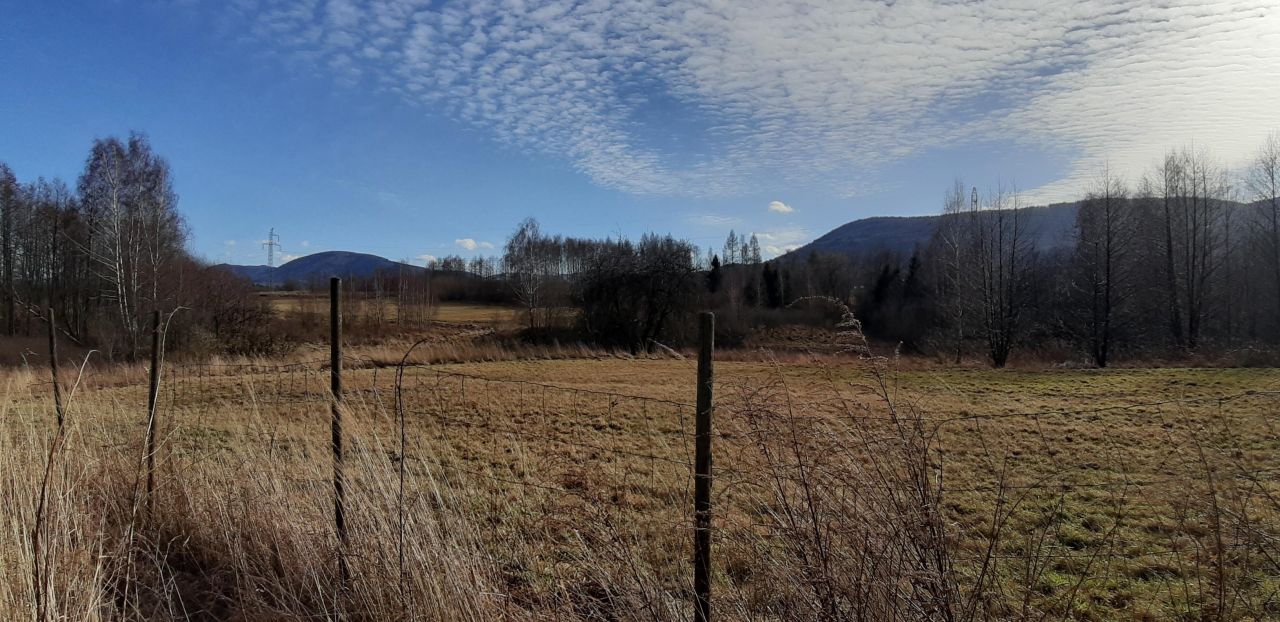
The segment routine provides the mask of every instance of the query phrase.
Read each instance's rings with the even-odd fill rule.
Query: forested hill
[[[928,244],[942,215],[907,217],[874,217],[857,220],[840,226],[786,255],[787,259],[802,259],[815,252],[862,255],[886,251],[909,255],[917,248]],[[1078,209],[1078,203],[1061,203],[1031,208],[1026,213],[1026,230],[1034,237],[1036,247],[1043,250],[1069,245]]]
[[[365,278],[377,273],[405,269],[417,272],[424,268],[389,260],[375,255],[343,251],[326,251],[298,258],[276,267],[261,265],[244,265],[222,264],[218,266],[238,275],[249,279],[258,285],[276,286],[288,283],[306,284],[334,276],[346,278]]]

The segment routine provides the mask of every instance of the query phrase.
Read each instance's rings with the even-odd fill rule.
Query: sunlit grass
[[[396,618],[409,609],[426,619],[561,618],[681,619],[688,614],[690,514],[689,473],[694,364],[683,360],[604,358],[473,363],[411,369],[404,390],[407,429],[405,526],[399,522],[399,451],[392,369],[350,369],[346,377],[355,583],[343,603],[336,601],[325,372],[171,376],[162,392],[162,481],[155,523],[139,522],[134,509],[145,391],[139,386],[98,385],[72,399],[73,434],[58,456],[45,565],[52,577],[50,601],[70,617],[182,619],[183,608],[224,608],[251,619],[323,615],[341,606],[368,619]],[[955,576],[963,593],[983,593],[982,616],[1108,619],[1201,617],[1215,611],[1220,580],[1233,613],[1275,615],[1270,595],[1280,588],[1267,548],[1279,525],[1274,502],[1280,457],[1275,398],[1264,392],[1280,385],[1275,370],[954,371],[917,369],[890,375],[893,403],[923,419],[930,432],[929,463],[941,472],[941,504]],[[716,502],[716,596],[721,617],[803,619],[806,588],[792,557],[776,552],[778,498],[765,494],[767,476],[790,468],[760,456],[747,392],[770,386],[769,408],[790,407],[812,436],[803,447],[855,448],[837,461],[799,453],[797,460],[860,473],[877,458],[856,446],[890,431],[875,377],[861,364],[822,365],[720,362]],[[5,525],[0,555],[3,568],[29,569],[33,489],[52,418],[40,376],[13,372],[3,414]],[[0,590],[0,616],[29,618],[31,574],[6,571]],[[408,563],[401,575],[398,546],[403,532]],[[797,583],[780,588],[779,573],[792,572]]]

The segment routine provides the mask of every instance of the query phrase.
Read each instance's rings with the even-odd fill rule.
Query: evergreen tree
[[[769,263],[765,263],[762,269],[762,279],[764,286],[764,301],[766,306],[770,308],[779,308],[783,306],[783,293],[781,276],[779,270],[775,268]]]
[[[713,255],[710,264],[710,269],[707,275],[707,288],[710,293],[714,294],[720,290],[723,279],[723,274],[719,257]]]

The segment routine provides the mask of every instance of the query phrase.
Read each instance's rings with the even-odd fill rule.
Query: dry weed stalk
[[[873,400],[858,405],[844,399],[835,391],[824,401],[799,404],[781,368],[776,366],[773,381],[762,386],[740,384],[728,409],[730,422],[744,427],[744,437],[728,451],[754,454],[749,463],[765,477],[757,486],[740,479],[736,484],[753,497],[762,524],[733,525],[728,531],[748,541],[761,555],[757,569],[772,579],[762,583],[779,589],[772,595],[755,594],[748,598],[766,599],[756,604],[787,619],[854,620],[955,620],[959,594],[949,558],[940,503],[941,467],[931,445],[932,432],[911,405],[898,400],[886,359],[872,355],[856,319],[839,301],[820,299],[841,309],[839,333],[843,351],[862,356]],[[737,477],[752,478],[750,471]]]

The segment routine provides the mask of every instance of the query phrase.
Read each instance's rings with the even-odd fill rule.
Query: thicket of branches
[[[539,224],[530,218],[522,222],[506,244],[503,260],[503,276],[524,312],[529,332],[535,333],[573,326],[582,338],[607,346],[635,350],[652,348],[664,335],[680,331],[699,302],[697,279],[696,248],[670,236],[646,235],[637,243],[623,239],[592,240],[542,234]]]
[[[43,333],[52,308],[56,331],[72,343],[97,349],[110,358],[134,359],[147,353],[153,311],[165,313],[171,347],[241,350],[261,347],[266,313],[253,299],[249,284],[222,271],[205,266],[186,251],[187,229],[179,211],[169,164],[153,151],[145,135],[133,134],[126,139],[110,138],[94,140],[75,189],[61,180],[40,178],[22,184],[8,166],[0,162],[0,264],[2,270],[0,325],[6,335]]]

